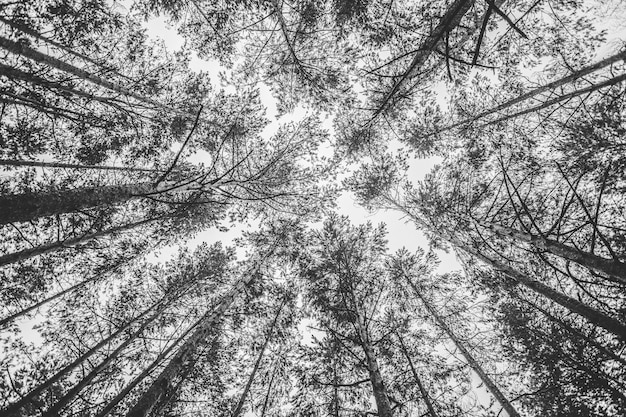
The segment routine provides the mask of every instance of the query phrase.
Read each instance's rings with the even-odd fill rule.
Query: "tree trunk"
[[[565,295],[536,280],[532,279],[525,274],[510,267],[494,259],[488,257],[469,247],[456,239],[452,238],[449,241],[457,247],[491,265],[494,269],[502,271],[506,275],[521,284],[551,300],[572,312],[582,316],[590,322],[614,334],[623,340],[626,340],[626,325],[618,320],[575,299]]]
[[[489,376],[487,374],[469,351],[465,347],[452,331],[442,318],[428,301],[426,301],[417,287],[405,273],[405,278],[417,296],[441,329],[446,333],[465,358],[472,370],[476,373],[492,395],[493,395],[501,406],[509,415],[509,417],[519,417],[519,414]]]
[[[576,263],[597,273],[611,277],[623,283],[626,283],[626,265],[621,262],[603,258],[591,253],[580,251],[557,241],[517,230],[504,226],[491,223],[479,222],[480,225],[500,235],[526,242],[540,250],[545,251],[562,258]]]
[[[428,394],[420,379],[407,349],[399,333],[395,333],[400,343],[401,348],[408,362],[413,375],[421,394],[424,401],[431,417],[438,417]]]
[[[421,68],[436,49],[437,45],[444,39],[444,35],[459,25],[463,17],[470,9],[474,2],[473,0],[455,0],[448,8],[446,12],[437,25],[430,33],[418,48],[414,57],[411,63],[399,80],[395,82],[391,90],[388,92],[375,112],[373,118],[376,118],[387,106],[403,85],[417,75],[417,71]]]
[[[0,256],[0,266],[6,265],[41,255],[55,252],[58,250],[81,244],[97,238],[120,232],[127,231],[145,224],[147,224],[164,218],[168,216],[163,215],[154,218],[142,220],[114,227],[78,237],[70,238],[65,240],[41,245],[33,248],[25,249],[20,251],[7,254]]]
[[[480,113],[475,116],[460,121],[437,130],[437,131],[422,137],[426,137],[436,133],[444,132],[469,123],[472,123],[502,110],[506,109],[545,92],[558,88],[583,77],[612,64],[626,59],[626,51],[621,52],[596,63],[582,68],[569,75],[523,94],[517,97]]]
[[[249,377],[242,393],[230,417],[239,417],[243,408],[245,401],[251,387],[256,374],[259,368],[264,355],[264,353],[268,345],[282,309],[286,301],[287,300],[283,300],[280,305],[276,313],[269,329],[267,335],[257,358],[253,367],[253,369]]]
[[[378,366],[377,359],[367,331],[366,324],[361,312],[357,311],[356,313],[357,319],[355,323],[359,333],[360,344],[366,356],[367,366],[379,417],[392,417],[392,411],[389,400],[380,370]]]
[[[77,169],[86,169],[114,171],[135,172],[161,173],[165,171],[162,170],[147,168],[123,167],[95,165],[86,165],[55,162],[46,162],[34,161],[18,160],[0,159],[0,166],[32,167],[58,168]]]
[[[135,257],[131,257],[120,262],[104,271],[78,283],[49,297],[15,313],[1,320],[0,321],[0,330],[7,324],[15,320],[20,317],[25,315],[38,308],[67,294],[83,287],[102,278],[103,275],[113,271],[114,270],[135,259]]]
[[[174,113],[186,117],[195,118],[194,114],[178,110],[160,103],[152,99],[140,95],[133,91],[110,82],[86,71],[29,47],[0,36],[0,47],[14,54],[23,56],[31,60],[73,75],[81,79],[86,80],[96,85],[100,86],[124,96],[131,97],[141,102],[146,103],[169,113]]]
[[[191,360],[198,347],[203,344],[217,321],[219,321],[238,295],[242,292],[244,287],[250,283],[255,275],[251,273],[239,280],[222,298],[216,307],[202,318],[195,327],[195,331],[181,347],[161,372],[159,376],[155,379],[127,413],[127,417],[143,417],[148,416],[157,404],[165,398],[174,385],[174,381],[185,368]]]
[[[59,411],[103,369],[149,325],[153,320],[157,318],[162,310],[167,305],[164,304],[165,296],[139,315],[121,326],[114,332],[91,348],[85,353],[57,372],[51,377],[33,389],[26,395],[17,402],[9,406],[5,411],[7,417],[16,417],[22,415],[21,409],[27,410],[28,406],[35,403],[41,394],[75,369],[100,349],[110,343],[118,336],[124,332],[134,323],[143,318],[153,311],[156,311],[143,322],[139,329],[134,332],[111,354],[106,359],[70,390],[45,413],[46,416],[57,415]]]
[[[167,188],[163,186],[155,188],[153,183],[146,182],[123,185],[110,185],[98,187],[80,188],[69,190],[51,191],[39,193],[29,193],[0,196],[0,225],[16,222],[30,221],[40,217],[56,215],[99,206],[118,204],[135,198],[150,194],[156,194]]]
[[[274,368],[270,379],[268,384],[266,393],[261,412],[260,417],[265,417],[266,411],[269,404],[270,394],[271,396],[271,391],[275,377],[276,373],[276,369]]]

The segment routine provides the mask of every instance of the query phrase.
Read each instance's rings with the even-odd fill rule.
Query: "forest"
[[[626,2],[611,0],[0,0],[0,415],[4,417],[207,416],[244,417],[487,417],[626,416]],[[167,26],[169,35],[153,36],[155,21]],[[386,220],[382,223],[354,214],[357,208]],[[400,231],[384,224],[400,221]]]

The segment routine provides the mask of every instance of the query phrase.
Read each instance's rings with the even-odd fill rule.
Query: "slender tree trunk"
[[[163,184],[156,188],[153,183],[146,182],[123,185],[112,185],[35,193],[16,194],[0,196],[0,225],[14,222],[29,221],[42,217],[72,212],[93,207],[118,204],[129,200],[147,195],[156,194],[167,191],[174,191],[181,192],[187,190],[186,186],[174,187],[170,184]]]
[[[271,395],[271,391],[275,377],[276,373],[276,369],[274,367],[270,380],[268,384],[266,393],[264,401],[261,412],[260,417],[265,417],[266,411],[269,404],[269,400]]]
[[[129,393],[131,391],[149,375],[173,350],[177,346],[193,331],[202,320],[202,318],[190,327],[171,344],[156,357],[155,360],[138,375],[121,391],[110,401],[106,405],[98,414],[96,417],[104,417],[112,411]]]
[[[367,366],[379,417],[392,417],[392,411],[390,403],[376,357],[366,326],[365,320],[361,312],[357,310],[356,328],[357,326],[361,346],[366,356]]]
[[[102,278],[105,274],[109,273],[135,259],[134,256],[121,261],[113,266],[108,268],[104,271],[80,282],[45,299],[17,312],[12,314],[4,319],[0,320],[0,330],[7,324],[12,322],[18,318],[23,316],[40,307],[65,295],[81,288]]]
[[[143,333],[150,323],[157,319],[168,306],[173,302],[179,299],[189,290],[194,286],[195,279],[184,287],[173,294],[167,294],[160,300],[150,307],[150,311],[154,311],[146,321],[110,354],[76,385],[71,389],[49,409],[43,415],[43,417],[57,417],[65,406],[103,370],[109,366],[129,345]],[[98,348],[102,347],[106,344],[104,341],[97,344]],[[90,350],[90,355],[96,350],[96,346]],[[79,363],[85,360],[82,356]],[[120,330],[115,333],[119,334]]]
[[[545,309],[523,298],[519,298],[531,307],[542,313],[546,318],[555,324],[564,329],[571,334],[576,337],[592,346],[606,357],[621,363],[621,366],[626,366],[626,360],[610,350],[591,337],[584,334],[583,332],[576,329],[567,323],[559,319]]]
[[[14,54],[23,56],[33,61],[38,62],[88,81],[96,85],[100,86],[124,96],[131,97],[141,102],[146,103],[165,111],[187,117],[195,118],[194,114],[178,110],[160,103],[155,100],[142,96],[131,90],[115,84],[98,76],[53,57],[45,54],[27,46],[0,36],[0,47]]]
[[[75,169],[86,169],[114,171],[135,172],[162,173],[162,170],[147,168],[123,167],[95,165],[86,165],[55,162],[46,162],[34,161],[18,160],[0,159],[0,166],[32,167],[60,168]]]
[[[55,252],[61,249],[84,243],[92,240],[101,237],[116,233],[127,231],[135,228],[168,217],[163,215],[154,218],[141,220],[123,225],[114,227],[90,234],[50,243],[0,256],[0,266],[6,265],[41,255]]]
[[[413,364],[413,362],[406,347],[402,338],[399,333],[395,333],[400,343],[401,348],[408,362],[413,375],[421,394],[424,401],[431,417],[438,417],[438,416],[434,408],[427,391],[423,385]]]
[[[491,378],[487,374],[469,351],[456,336],[442,318],[433,307],[422,295],[417,287],[407,275],[404,275],[407,281],[417,296],[441,329],[445,332],[462,354],[471,368],[479,377],[489,391],[496,399],[501,406],[509,415],[509,417],[519,417],[519,414],[505,396],[499,389]]]
[[[610,65],[626,59],[626,51],[622,51],[612,56],[591,65],[582,68],[569,75],[537,88],[480,113],[470,118],[467,118],[437,130],[435,132],[422,136],[422,138],[453,129],[462,126],[466,124],[475,122],[481,119],[518,104],[545,92],[558,88]]]
[[[430,33],[422,43],[418,49],[411,63],[405,72],[386,95],[374,114],[373,118],[376,118],[387,106],[403,85],[418,74],[418,70],[421,69],[438,45],[444,38],[445,34],[449,32],[459,25],[463,17],[470,9],[474,2],[473,0],[455,0],[448,8],[446,12],[437,25]]]
[[[88,375],[84,378],[76,385],[62,398],[49,409],[44,415],[55,415],[85,386],[96,376],[99,371],[103,369],[149,325],[153,320],[157,318],[162,310],[167,304],[164,298],[155,303],[136,317],[125,323],[114,332],[91,348],[82,355],[64,367],[32,390],[17,402],[9,406],[5,411],[7,417],[22,416],[21,410],[25,410],[32,404],[36,403],[38,397],[46,390],[54,385],[88,359],[99,350],[110,343],[129,328],[133,324],[137,322],[153,312],[142,324],[139,329],[132,333],[122,344]]]
[[[154,408],[163,398],[167,397],[168,393],[174,385],[174,381],[185,368],[194,355],[199,346],[203,344],[213,328],[243,289],[247,285],[253,280],[255,274],[249,274],[244,278],[240,279],[222,298],[216,307],[205,315],[198,323],[194,332],[178,350],[162,371],[159,376],[155,379],[127,413],[127,417],[144,417],[149,415]]]
[[[85,61],[102,68],[108,72],[112,72],[121,77],[134,82],[135,81],[121,74],[111,67],[109,67],[87,56],[53,40],[43,36],[33,29],[0,16],[0,21],[13,28],[29,35],[39,40],[49,44],[61,50],[77,57]]]
[[[241,413],[247,396],[252,385],[253,381],[262,361],[266,349],[271,339],[275,327],[282,309],[286,301],[287,300],[283,300],[278,308],[267,334],[264,342],[253,367],[253,369],[249,377],[242,393],[230,417],[238,417]]]
[[[591,270],[600,274],[608,276],[626,284],[626,265],[621,262],[603,258],[594,254],[577,250],[554,240],[524,232],[519,231],[508,227],[496,224],[484,222],[479,222],[480,225],[500,235],[505,236],[525,242],[540,250],[545,251],[562,258],[576,263]]]
[[[614,334],[623,340],[626,340],[626,325],[618,320],[575,299],[558,292],[546,285],[527,276],[526,274],[516,270],[494,259],[488,257],[469,247],[456,239],[452,238],[449,241],[457,247],[487,263],[495,269],[501,271],[512,279],[558,304],[572,312],[582,316],[590,322]]]

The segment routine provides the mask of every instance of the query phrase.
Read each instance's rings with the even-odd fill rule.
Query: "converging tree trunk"
[[[425,404],[428,410],[431,417],[438,417],[438,416],[434,408],[429,395],[421,381],[408,351],[400,334],[396,332],[396,336],[399,340],[400,346],[406,358],[416,383],[417,384]]]
[[[509,417],[519,417],[520,415],[505,396],[499,389],[494,382],[487,374],[479,363],[453,332],[434,308],[423,296],[417,287],[408,276],[404,274],[405,278],[415,294],[420,300],[437,324],[447,335],[464,357],[471,368],[479,377],[489,391],[496,399],[501,406],[509,415]]]
[[[528,243],[539,250],[548,252],[564,259],[569,260],[600,274],[605,275],[620,281],[626,284],[626,265],[621,262],[600,257],[591,253],[581,251],[551,239],[541,236],[519,231],[509,227],[497,224],[484,222],[479,222],[480,225],[500,235]]]
[[[279,317],[286,300],[283,300],[280,305],[268,330],[263,344],[255,362],[251,373],[250,374],[242,393],[230,417],[239,417],[242,411],[246,399],[255,377],[260,366],[266,349],[271,339]]]
[[[205,342],[207,337],[212,329],[221,318],[237,297],[243,290],[253,279],[255,274],[250,273],[238,281],[222,298],[215,308],[205,314],[195,327],[196,329],[193,333],[178,350],[162,371],[139,398],[128,412],[126,417],[144,417],[149,415],[156,405],[165,398],[175,385],[175,381],[188,364],[192,359],[197,349]]]

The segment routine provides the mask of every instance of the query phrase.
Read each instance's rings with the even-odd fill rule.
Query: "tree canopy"
[[[626,6],[617,0],[439,0],[434,2],[399,0],[0,0],[0,414],[4,416],[190,416],[267,417],[626,416]],[[387,223],[402,222],[403,234],[371,222],[343,203],[352,200],[369,213],[383,213]],[[180,48],[153,36],[147,27],[164,21],[182,42]]]

